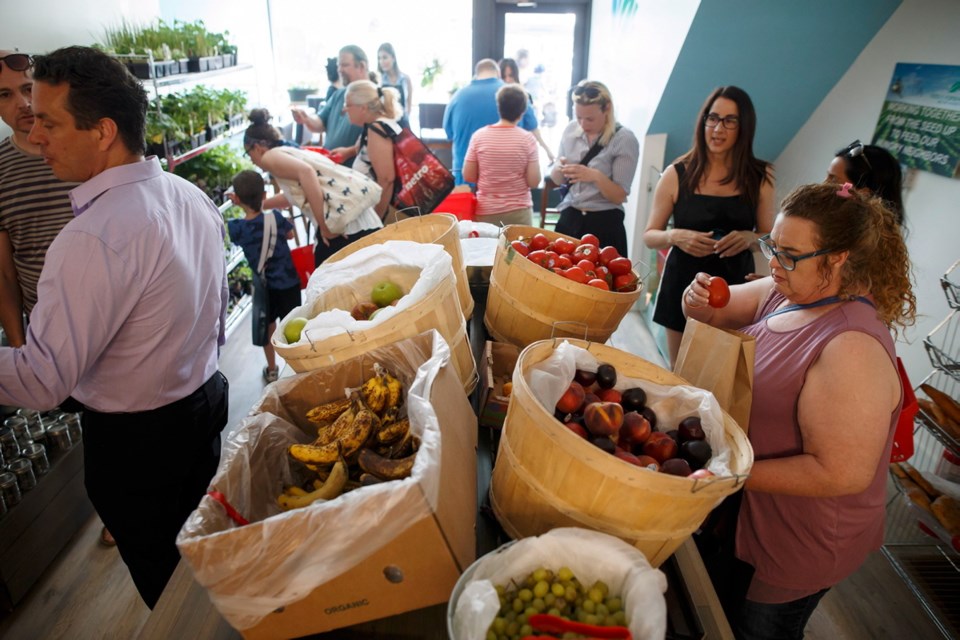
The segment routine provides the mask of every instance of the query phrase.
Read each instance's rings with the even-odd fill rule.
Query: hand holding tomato
[[[711,307],[718,308],[723,308],[729,303],[730,297],[730,290],[728,284],[722,277],[714,276],[708,281],[707,288],[709,292],[708,303]]]
[[[714,308],[722,308],[728,304],[730,297],[729,287],[723,278],[700,272],[683,294],[683,302],[689,310],[702,308],[708,305]]]

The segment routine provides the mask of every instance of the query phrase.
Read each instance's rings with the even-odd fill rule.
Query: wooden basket
[[[573,281],[552,272],[528,260],[516,252],[511,245],[512,240],[542,233],[552,240],[562,237],[577,240],[572,237],[536,227],[509,225],[501,233],[491,275],[484,322],[489,332],[496,340],[524,347],[535,341],[564,336],[584,338],[594,342],[604,343],[616,329],[622,319],[637,301],[641,293],[639,281],[637,290],[627,293],[607,291]]]
[[[695,480],[639,468],[600,450],[566,428],[533,396],[525,378],[526,371],[552,354],[556,340],[535,342],[521,352],[512,380],[514,384],[492,477],[490,496],[493,510],[504,529],[513,538],[539,535],[556,527],[577,526],[598,530],[624,539],[642,551],[654,567],[661,565],[702,523],[709,513],[728,495],[741,488],[753,463],[753,450],[745,434],[728,414],[723,413],[725,436],[731,450],[730,466],[735,476]],[[619,375],[664,385],[690,384],[683,379],[643,359],[604,345],[576,340],[569,341],[590,351],[599,361],[616,366]]]
[[[441,244],[453,260],[453,266],[456,277],[456,289],[464,317],[469,319],[473,313],[474,301],[470,291],[469,284],[461,250],[457,217],[452,214],[443,213],[413,217],[388,225],[374,233],[357,239],[327,259],[325,263],[333,263],[343,259],[360,249],[377,244],[382,244],[390,240],[404,240],[423,243]]]
[[[466,330],[466,322],[460,310],[456,289],[452,280],[446,278],[423,298],[391,319],[364,330],[337,334],[321,340],[311,340],[310,332],[306,330],[306,341],[292,345],[285,342],[282,336],[283,322],[279,323],[272,341],[278,355],[298,373],[329,366],[385,345],[435,329],[441,334],[450,347],[452,363],[468,395],[472,392],[478,382],[478,374]],[[388,277],[408,290],[419,274],[419,269],[412,267],[401,269],[390,267],[378,269],[361,277],[351,286],[337,286],[326,291],[312,303],[293,310],[287,317],[300,316],[310,318],[325,310],[336,309],[350,310],[361,299],[355,291],[367,291],[375,283]]]

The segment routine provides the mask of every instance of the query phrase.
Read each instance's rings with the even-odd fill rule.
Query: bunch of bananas
[[[373,375],[347,397],[322,404],[309,410],[306,418],[317,425],[317,437],[311,444],[294,444],[289,447],[289,454],[315,474],[311,491],[298,486],[286,487],[277,501],[284,510],[304,506],[320,499],[330,499],[350,489],[383,481],[404,478],[410,475],[420,442],[409,430],[409,421],[403,414],[403,389],[400,381],[377,362]]]

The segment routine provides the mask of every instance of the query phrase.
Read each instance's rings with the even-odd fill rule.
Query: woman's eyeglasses
[[[770,233],[758,239],[758,242],[762,253],[768,260],[775,257],[782,268],[787,271],[795,271],[798,262],[810,258],[830,253],[835,250],[829,249],[824,249],[796,256],[776,249],[770,244]]]
[[[0,66],[5,63],[8,68],[14,71],[24,71],[30,68],[33,64],[33,59],[29,54],[13,53],[0,58]]]
[[[739,117],[731,115],[722,118],[717,114],[712,112],[704,117],[704,122],[707,127],[711,128],[715,128],[718,124],[722,123],[724,129],[731,130],[737,129],[739,126]]]
[[[858,139],[840,151],[838,155],[843,155],[851,159],[859,157],[863,160],[869,169],[872,170],[872,166],[869,161],[865,153],[865,149],[863,143]]]
[[[573,90],[574,101],[580,104],[588,104],[594,102],[603,102],[605,100],[599,87],[588,85],[577,85]]]

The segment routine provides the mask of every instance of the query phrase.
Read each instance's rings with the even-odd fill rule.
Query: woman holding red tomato
[[[786,197],[770,234],[758,240],[769,265],[772,276],[732,287],[728,304],[720,308],[710,304],[710,275],[699,272],[681,296],[685,315],[717,327],[740,330],[756,338],[753,396],[748,433],[755,461],[744,486],[732,547],[709,559],[718,570],[726,557],[728,570],[711,572],[718,594],[730,595],[741,585],[739,594],[724,605],[737,638],[802,638],[804,626],[825,592],[858,569],[870,552],[879,549],[883,539],[887,468],[903,397],[891,332],[912,325],[916,316],[916,300],[911,286],[909,257],[895,216],[879,198],[857,192],[851,183],[804,185]]]
[[[656,189],[651,213],[643,236],[645,244],[652,249],[670,249],[661,279],[653,320],[665,327],[671,365],[676,360],[686,322],[681,307],[681,294],[696,273],[702,271],[721,276],[731,284],[742,283],[754,269],[753,257],[749,250],[759,236],[771,230],[774,214],[774,183],[771,164],[754,157],[752,148],[756,125],[756,114],[748,94],[737,86],[717,88],[708,98],[701,109],[696,124],[693,147],[673,164],[665,169]],[[674,228],[666,229],[672,216]]]
[[[565,194],[558,207],[560,216],[555,229],[560,233],[579,238],[585,234],[594,234],[599,240],[599,246],[614,246],[621,256],[628,256],[623,204],[628,196],[639,158],[639,143],[634,133],[616,122],[612,98],[608,89],[600,81],[582,80],[573,90],[575,119],[563,131],[557,161],[551,171],[550,178],[565,189]]]

